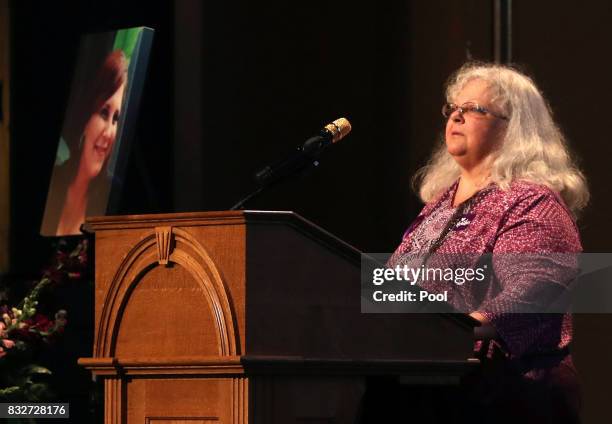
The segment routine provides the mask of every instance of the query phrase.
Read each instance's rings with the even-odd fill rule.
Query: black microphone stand
[[[246,196],[229,209],[232,210],[237,210],[242,208],[245,203],[259,194],[266,188],[275,185],[292,176],[303,175],[309,170],[319,165],[319,156],[324,149],[331,144],[331,136],[328,132],[322,131],[320,135],[313,137],[308,140],[291,155],[287,158],[275,164],[264,167],[255,174],[255,178],[260,185],[257,189]]]
[[[252,198],[256,196],[263,191],[266,186],[260,186],[259,188],[249,194],[230,208],[230,210],[234,210],[243,209],[243,205]]]

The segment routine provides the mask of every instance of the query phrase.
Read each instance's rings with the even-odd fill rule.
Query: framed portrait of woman
[[[152,42],[153,29],[138,27],[85,35],[80,44],[65,115],[56,153],[40,234],[47,236],[65,236],[78,234],[86,216],[111,214],[116,205],[132,140]]]

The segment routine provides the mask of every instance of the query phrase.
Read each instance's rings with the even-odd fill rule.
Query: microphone
[[[345,118],[340,118],[324,126],[318,135],[312,137],[305,141],[291,156],[280,162],[267,166],[256,172],[255,177],[260,185],[266,186],[276,182],[284,178],[304,171],[312,166],[319,166],[318,158],[323,150],[329,146],[343,139],[352,129],[350,122]]]
[[[350,122],[345,118],[340,118],[327,125],[321,130],[319,135],[309,138],[302,146],[302,150],[309,152],[309,151],[322,149],[343,139],[352,129]]]
[[[287,158],[277,163],[265,167],[255,173],[255,177],[259,184],[257,189],[232,206],[231,210],[236,210],[242,208],[245,203],[260,193],[266,188],[288,177],[299,174],[303,174],[309,169],[319,165],[318,159],[323,150],[329,146],[343,139],[351,130],[351,125],[346,118],[339,118],[324,127],[319,134],[308,139]]]

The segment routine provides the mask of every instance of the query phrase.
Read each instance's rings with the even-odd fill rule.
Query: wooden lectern
[[[362,314],[360,303],[360,252],[295,214],[288,212],[234,211],[156,215],[99,217],[88,219],[87,227],[95,233],[95,330],[93,358],[80,358],[79,363],[104,380],[105,424],[302,423],[355,423],[367,376],[389,375],[411,380],[458,378],[479,362],[472,355],[474,321],[463,315],[425,314]]]

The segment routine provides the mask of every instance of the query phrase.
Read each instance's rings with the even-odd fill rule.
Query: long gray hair
[[[491,158],[490,181],[494,182],[503,190],[507,190],[514,180],[524,180],[544,185],[559,193],[570,210],[576,215],[585,207],[589,199],[589,193],[585,178],[570,156],[564,136],[553,120],[551,111],[547,103],[531,78],[508,66],[484,63],[466,63],[448,79],[446,91],[447,100],[451,102],[469,81],[477,79],[486,81],[493,96],[493,101],[509,119],[503,141]],[[454,183],[460,174],[460,168],[446,149],[446,144],[442,143],[434,152],[427,165],[418,171],[413,181],[422,200],[426,203],[432,200],[441,192]]]

